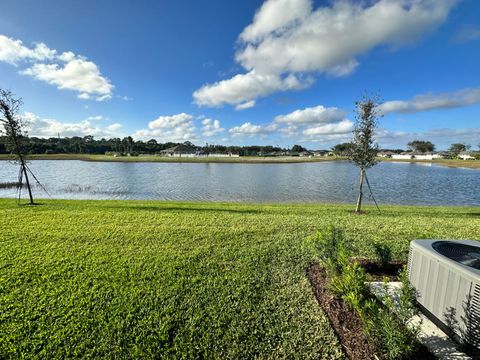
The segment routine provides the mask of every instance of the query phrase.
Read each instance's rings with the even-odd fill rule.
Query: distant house
[[[332,152],[328,150],[315,150],[317,151],[313,151],[313,156],[317,157],[328,156],[333,156],[333,152]]]
[[[160,151],[160,156],[179,157],[194,157],[198,155],[200,153],[198,149],[192,146],[187,145],[183,144],[180,144],[173,147]]]
[[[475,158],[471,152],[461,152],[460,154],[459,152],[458,158],[462,159],[463,160],[471,160],[475,159]]]
[[[414,155],[415,154],[407,152],[403,152],[399,154],[392,154],[391,158],[393,159],[402,160],[408,160],[413,159]]]
[[[425,153],[421,154],[416,154],[414,155],[414,159],[421,160],[431,160],[440,159],[444,158],[444,156],[438,153]]]
[[[208,157],[218,157],[222,158],[229,157],[235,157],[233,158],[239,157],[239,154],[231,153],[211,153],[206,156]]]
[[[387,158],[392,158],[392,156],[396,154],[397,153],[395,153],[391,151],[381,151],[378,153],[378,157]]]
[[[313,155],[313,153],[309,151],[301,151],[303,152],[299,152],[298,155],[298,156],[303,157],[312,157]]]

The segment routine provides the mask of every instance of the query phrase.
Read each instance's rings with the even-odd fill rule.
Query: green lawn
[[[300,358],[338,358],[342,356],[340,347],[324,315],[315,302],[305,274],[306,266],[315,258],[305,238],[329,223],[342,226],[354,242],[358,255],[370,256],[372,240],[389,242],[396,257],[405,259],[409,240],[416,238],[480,238],[480,208],[383,207],[381,215],[371,207],[367,215],[357,216],[350,213],[352,206],[322,205],[253,205],[132,201],[42,201],[43,205],[34,207],[16,206],[15,200],[0,200],[0,358],[79,358],[96,357],[119,358]]]

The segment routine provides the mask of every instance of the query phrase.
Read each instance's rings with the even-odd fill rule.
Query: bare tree
[[[378,146],[375,142],[375,132],[377,127],[379,98],[375,97],[364,96],[362,100],[356,102],[356,121],[354,130],[354,134],[352,150],[350,158],[360,170],[360,176],[359,193],[355,212],[360,214],[363,197],[363,188],[365,179],[368,185],[368,179],[366,176],[366,170],[377,164],[376,158],[378,151]]]
[[[28,175],[28,170],[24,154],[24,144],[26,137],[25,127],[21,117],[18,114],[19,110],[23,103],[21,99],[15,99],[11,91],[0,89],[0,121],[3,125],[3,129],[0,128],[0,135],[5,135],[7,143],[7,149],[15,156],[15,160],[21,165],[19,179],[20,187],[22,184],[22,177],[24,177],[28,191],[30,204],[34,204],[34,202]]]

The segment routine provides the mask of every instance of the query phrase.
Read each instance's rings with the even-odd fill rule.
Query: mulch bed
[[[365,335],[362,321],[356,311],[350,308],[340,299],[335,298],[326,290],[327,280],[327,276],[325,270],[318,264],[313,264],[307,269],[307,274],[317,300],[320,305],[328,317],[333,328],[339,338],[343,351],[350,360],[382,359],[382,357],[378,354],[374,345],[369,338]],[[421,360],[432,360],[437,358],[427,350],[423,345],[419,344],[417,350],[411,358]],[[378,272],[379,281],[384,280],[385,270]],[[366,263],[366,269],[372,267]],[[397,269],[404,265],[400,264]],[[373,270],[377,269],[373,265]],[[393,277],[395,275],[389,274]]]
[[[373,281],[384,281],[386,278],[389,281],[398,281],[398,274],[405,264],[404,262],[400,261],[392,261],[383,267],[377,262],[368,259],[362,258],[358,258],[353,260],[358,263],[370,276]]]
[[[362,321],[356,312],[348,307],[342,300],[333,298],[326,290],[327,279],[325,270],[317,264],[312,264],[308,270],[308,277],[313,288],[317,300],[329,318],[332,325],[336,333],[340,340],[344,353],[352,360],[356,360],[373,359],[377,358],[375,348],[364,333]]]

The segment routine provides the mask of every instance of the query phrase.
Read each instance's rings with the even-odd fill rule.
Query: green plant
[[[397,315],[402,322],[405,323],[414,316],[418,314],[418,309],[416,300],[417,298],[417,292],[408,279],[408,274],[405,265],[399,273],[399,279],[402,284],[398,299]]]
[[[328,285],[330,291],[335,295],[341,298],[350,306],[354,308],[358,307],[365,299],[367,292],[366,280],[367,280],[366,274],[363,268],[356,263],[347,263],[342,269],[340,273],[332,278],[331,279]]]
[[[348,264],[350,251],[348,249],[343,229],[341,229],[331,225],[320,231],[318,231],[314,240],[314,245],[318,253],[320,259],[328,272],[331,276],[335,276],[341,273],[343,268]]]
[[[385,308],[380,307],[377,313],[376,330],[377,333],[375,337],[379,346],[378,346],[385,358],[390,360],[406,358],[410,358],[409,356],[415,348],[416,338],[410,329],[406,327],[406,324],[400,322],[390,310]]]
[[[372,244],[376,257],[382,268],[386,268],[388,266],[392,259],[392,253],[391,248],[387,245],[389,244],[382,243],[377,241]]]

